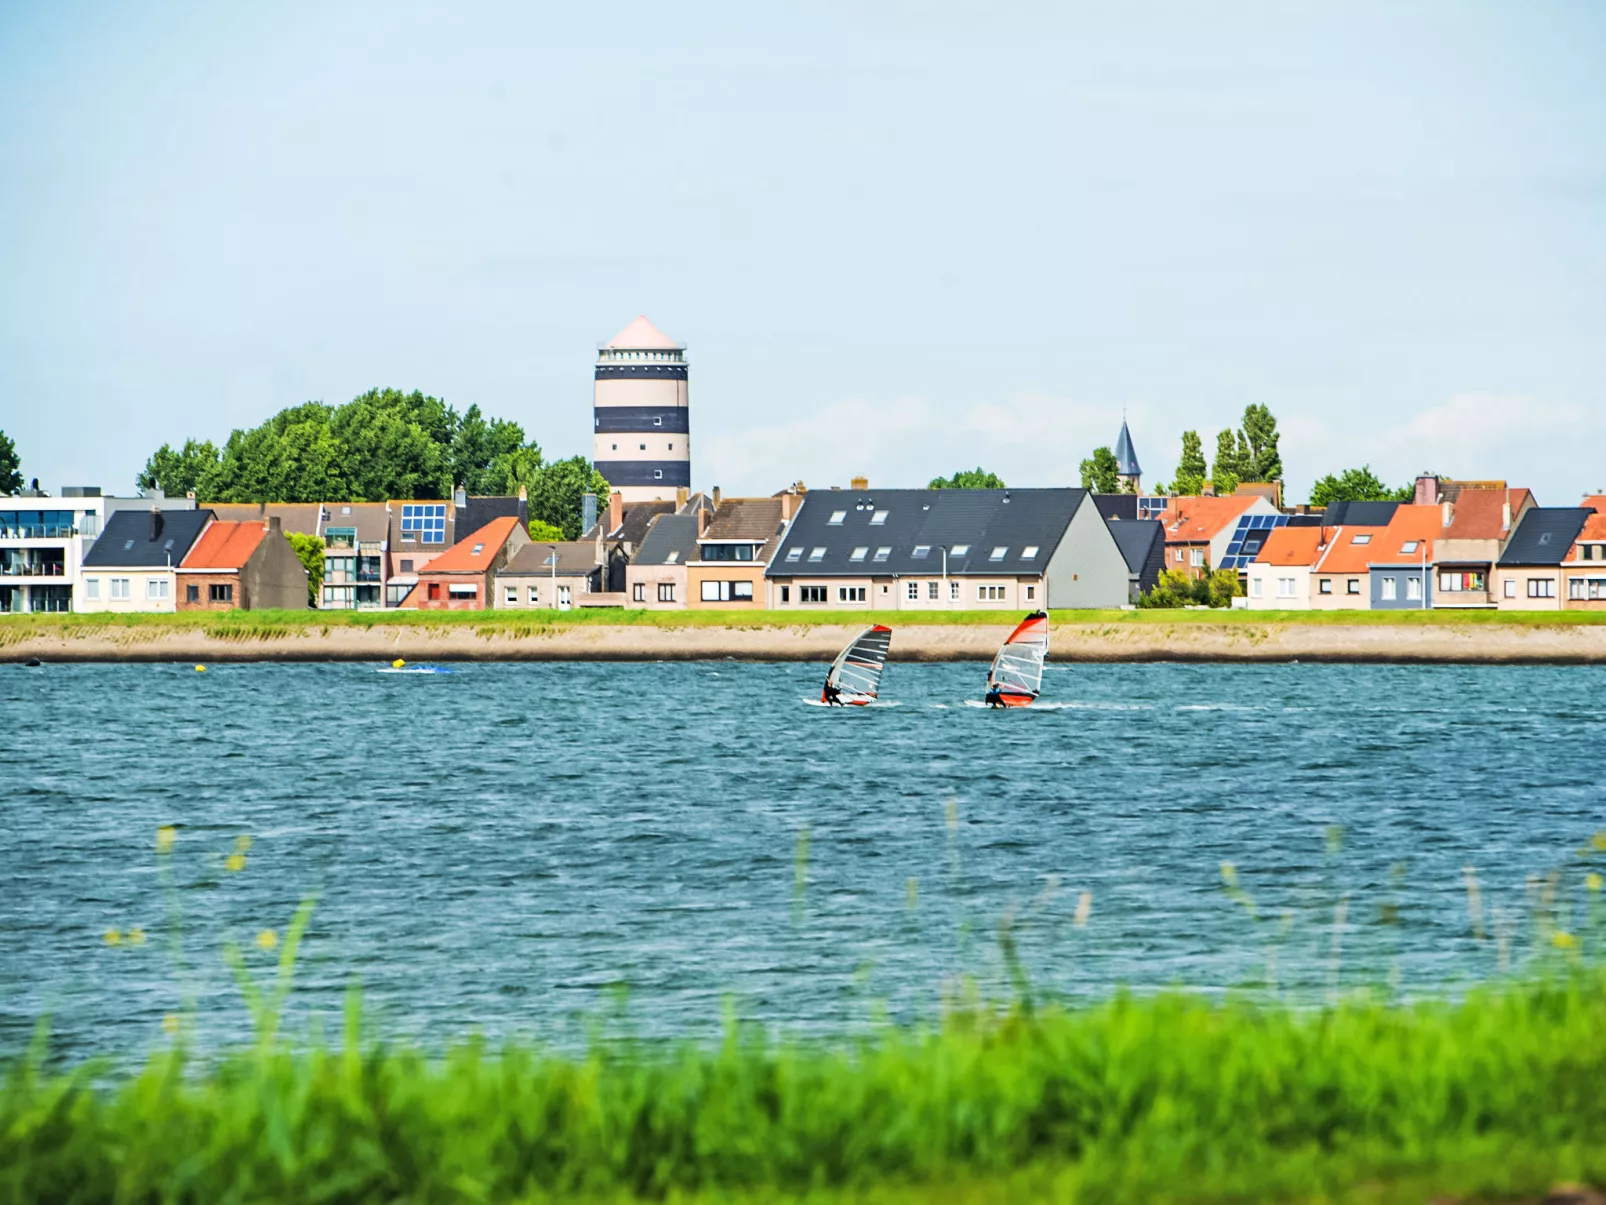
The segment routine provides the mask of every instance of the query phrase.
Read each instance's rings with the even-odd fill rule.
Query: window
[[[753,597],[753,587],[750,581],[705,581],[701,582],[701,600],[706,602],[723,601],[751,601]]]
[[[1555,598],[1555,579],[1547,578],[1528,578],[1527,583],[1527,593],[1529,598]]]
[[[927,596],[930,601],[937,601],[939,598],[939,582],[935,581],[928,582],[928,592]]]
[[[1029,585],[1025,587],[1026,599],[1030,601],[1035,599],[1035,585]]]
[[[146,599],[151,600],[166,600],[169,596],[169,582],[165,579],[147,579],[146,588]]]
[[[878,546],[873,556],[873,561],[878,562],[885,562],[890,558],[891,546]]]
[[[669,442],[667,445],[667,450],[672,451],[673,449],[673,443]]]
[[[1190,566],[1197,568],[1204,566],[1204,550],[1195,548],[1190,550]]]
[[[853,549],[850,555],[850,562],[860,562],[864,561],[869,551],[868,547],[860,546]]]
[[[873,512],[872,516],[870,520],[870,525],[884,525],[887,519],[889,512],[886,510],[878,510]]]
[[[404,540],[416,539],[425,544],[443,544],[445,540],[445,526],[446,505],[442,503],[404,504],[402,508],[401,531]]]
[[[675,601],[675,587],[674,583],[659,583],[657,592],[659,602],[667,602],[671,603]]]
[[[1416,553],[1420,547],[1420,541],[1411,540],[1403,543],[1401,547],[1401,553],[1407,555]]]
[[[1372,538],[1371,533],[1360,533],[1353,535],[1351,543],[1354,545],[1365,545],[1369,544]]]
[[[911,580],[906,584],[906,597],[911,601],[918,601],[919,597],[919,583]]]
[[[1408,600],[1415,600],[1420,601],[1422,597],[1422,583],[1419,576],[1411,576],[1406,579],[1406,596]]]
[[[954,544],[949,550],[951,555],[959,557],[968,555],[969,549],[969,544]]]
[[[799,602],[805,604],[811,603],[822,604],[827,603],[827,589],[823,586],[800,586],[799,591]]]
[[[1486,589],[1486,581],[1484,573],[1480,571],[1441,571],[1438,575],[1437,589],[1442,593],[1481,592]]]
[[[1321,578],[1318,583],[1318,590],[1320,594],[1329,595],[1332,593],[1332,583],[1330,578]]]
[[[1606,577],[1593,577],[1589,578],[1569,578],[1569,598],[1576,600],[1599,601],[1606,600]]]
[[[505,589],[505,605],[517,605],[517,586],[507,586]]]
[[[216,603],[233,603],[233,585],[229,583],[214,583],[209,585],[209,601]]]
[[[1395,600],[1397,597],[1397,589],[1398,583],[1395,577],[1390,576],[1381,579],[1381,598],[1386,601]]]
[[[978,589],[978,599],[982,601],[1003,601],[1005,597],[1005,587],[998,585],[980,585]]]
[[[453,583],[448,585],[448,595],[454,598],[478,598],[477,584],[471,583]]]
[[[855,587],[843,586],[838,588],[838,600],[842,602],[866,602],[866,587]]]
[[[1250,579],[1250,597],[1255,598],[1259,598],[1263,596],[1263,580],[1257,576]]]
[[[930,556],[931,546],[927,545],[916,545],[912,552],[913,559],[924,559]]]
[[[1515,579],[1506,579],[1503,584],[1503,594],[1505,598],[1516,598],[1516,584]]]
[[[530,605],[539,603],[539,587],[532,585],[527,588],[527,601]]]
[[[478,555],[482,553],[484,548],[484,543],[476,542],[471,549],[471,555]]]
[[[1358,578],[1351,578],[1347,580],[1346,593],[1350,595],[1360,595],[1360,582]]]
[[[780,586],[780,603],[787,604],[790,600],[790,586]]]
[[[632,589],[632,601],[637,602],[645,602],[645,583],[638,582],[633,584]]]
[[[665,564],[672,565],[678,562],[678,558],[681,550],[675,549],[669,551],[665,559]]]
[[[1036,558],[1039,552],[1039,546],[1031,545],[1025,547],[1022,552],[1021,558],[1025,560],[1031,560]]]
[[[998,546],[993,548],[988,559],[992,562],[1002,561],[1005,557],[1008,551],[1007,546]]]
[[[825,547],[815,547],[810,550],[808,560],[812,563],[818,563],[822,561],[827,551]]]
[[[846,510],[838,510],[832,512],[828,521],[828,525],[833,526],[841,526],[845,519]]]
[[[960,600],[960,583],[957,581],[950,581],[949,586],[949,599],[951,602]]]
[[[199,585],[192,583],[186,585],[186,602],[191,604],[199,602]]]
[[[91,577],[85,579],[86,594],[86,598],[90,600],[99,600],[100,596],[100,579]]]
[[[409,574],[414,572],[414,560],[404,558],[400,560],[400,572]]]
[[[701,559],[705,561],[732,561],[751,562],[755,556],[755,547],[749,544],[708,544],[701,547]]]
[[[800,547],[794,547],[788,550],[785,559],[787,563],[795,563],[801,560],[803,549]]]
[[[1292,577],[1278,577],[1277,582],[1277,597],[1290,599],[1295,597],[1296,578]]]
[[[1184,563],[1185,559],[1185,553],[1183,549],[1178,549],[1175,554],[1175,558],[1178,564]]]
[[[663,477],[663,471],[660,469],[654,469],[654,480],[661,480]]]
[[[639,450],[644,451],[647,449],[647,445],[644,443],[639,444]]]

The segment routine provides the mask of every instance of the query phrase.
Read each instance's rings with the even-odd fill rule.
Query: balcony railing
[[[58,563],[2,563],[0,567],[0,576],[47,577],[66,577],[64,564]]]
[[[34,526],[30,525],[16,526],[0,525],[0,539],[67,539],[78,535],[78,530],[72,526]]]

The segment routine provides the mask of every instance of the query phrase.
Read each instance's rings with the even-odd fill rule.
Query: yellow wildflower
[[[1591,843],[1594,850],[1598,852],[1606,852],[1606,830],[1602,830],[1594,834]]]
[[[122,934],[118,929],[110,928],[105,931],[103,935],[103,940],[107,946],[119,946],[122,942]]]
[[[1592,892],[1600,892],[1603,887],[1603,877],[1598,873],[1591,872],[1587,874],[1584,881],[1587,889]]]
[[[136,927],[129,930],[126,936],[127,940],[130,945],[137,946],[143,945],[146,939],[146,934],[142,928]]]
[[[240,872],[245,868],[246,859],[243,853],[235,853],[228,856],[225,860],[225,867],[228,872]]]
[[[235,838],[235,850],[239,853],[243,854],[249,851],[252,845],[253,838],[247,834],[241,834]]]
[[[169,1013],[163,1016],[162,1025],[163,1030],[170,1035],[177,1034],[180,1028],[180,1022],[179,1017],[175,1014]]]
[[[1571,950],[1576,948],[1578,943],[1576,937],[1565,931],[1557,930],[1552,935],[1551,941],[1556,948],[1564,950]]]
[[[276,948],[278,941],[277,933],[271,929],[264,929],[257,934],[256,943],[261,950],[270,951]]]
[[[156,851],[160,854],[167,854],[171,852],[176,841],[177,829],[172,825],[163,825],[157,828],[156,839]]]

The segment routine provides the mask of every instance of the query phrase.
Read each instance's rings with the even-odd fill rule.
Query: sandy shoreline
[[[143,627],[81,629],[35,634],[0,647],[0,662],[187,662],[447,660],[829,660],[858,629],[853,625],[801,625],[794,627],[671,627],[577,624],[509,634],[463,626],[386,625],[295,629],[265,638],[246,638],[214,630]],[[1054,630],[1052,660],[1098,662],[1188,661],[1213,662],[1345,661],[1423,663],[1606,664],[1606,625],[1552,626],[1492,625],[1385,626],[1284,623],[1220,625],[1064,624]],[[897,626],[891,655],[897,661],[984,661],[992,658],[1009,625],[950,626],[909,624]]]

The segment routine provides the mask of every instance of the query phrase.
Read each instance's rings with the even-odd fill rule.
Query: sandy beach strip
[[[373,626],[302,627],[254,637],[222,630],[133,625],[37,631],[0,646],[0,662],[123,662],[386,661],[559,660],[665,661],[676,660],[828,661],[860,628],[856,625],[813,624],[792,626],[684,626],[553,624],[517,632],[460,625],[377,624]],[[1561,664],[1606,663],[1606,625],[1460,625],[1402,626],[1283,623],[1215,624],[1065,624],[1054,629],[1052,659],[1061,662],[1287,662],[1343,662]],[[911,624],[896,626],[891,657],[898,661],[989,661],[1011,626]]]

